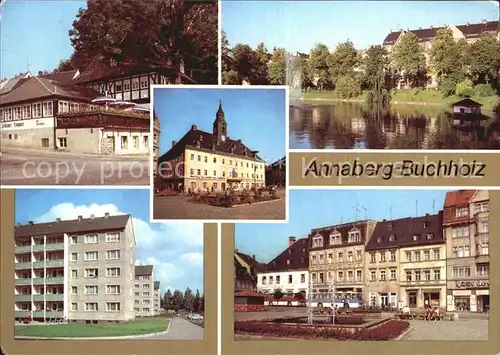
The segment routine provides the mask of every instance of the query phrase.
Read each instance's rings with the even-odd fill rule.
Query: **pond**
[[[290,107],[290,149],[500,149],[500,121],[492,118],[483,122],[480,127],[468,130],[453,128],[451,118],[447,116],[447,107],[437,106],[405,105],[395,104],[386,112],[378,112],[371,110],[365,105],[361,103],[345,102],[331,102],[324,104],[305,102],[301,105]]]

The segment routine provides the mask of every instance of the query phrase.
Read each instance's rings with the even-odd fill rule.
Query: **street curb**
[[[266,201],[257,202],[248,204],[249,203],[234,205],[230,207],[235,208],[239,207],[244,206],[264,204],[268,203],[275,202],[283,200],[282,198],[279,198],[277,199]]]
[[[30,155],[30,154],[37,155],[46,156],[58,158],[69,158],[73,157],[84,158],[90,158],[102,160],[109,160],[113,159],[118,160],[143,160],[149,163],[149,155],[141,154],[134,155],[126,154],[122,155],[118,154],[105,155],[89,154],[81,153],[65,152],[45,151],[14,149],[2,149],[0,156],[3,154],[21,155],[19,154]]]
[[[162,332],[151,333],[138,335],[119,336],[111,337],[45,337],[23,336],[15,336],[15,339],[30,340],[104,340],[127,339],[133,339],[157,336],[165,334],[169,332],[172,321],[170,321],[168,326],[166,330]]]

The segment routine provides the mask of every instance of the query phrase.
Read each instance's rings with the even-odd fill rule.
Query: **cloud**
[[[169,288],[183,291],[188,287],[194,290],[203,288],[203,223],[197,222],[151,223],[132,216],[132,222],[136,243],[136,264],[154,264],[155,279],[159,281],[163,293]],[[75,219],[80,215],[84,218],[89,218],[92,213],[96,217],[101,217],[107,212],[111,215],[125,214],[126,212],[120,211],[118,207],[112,204],[104,204],[76,205],[72,203],[61,203],[51,207],[47,212],[33,219],[35,223],[53,221],[57,218],[64,220]]]

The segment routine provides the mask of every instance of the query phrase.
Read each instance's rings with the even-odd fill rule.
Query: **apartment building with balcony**
[[[160,314],[161,312],[161,298],[160,281],[154,281],[154,290],[153,294],[154,298],[153,302],[154,306],[154,314]]]
[[[107,212],[103,218],[92,215],[87,220],[80,216],[74,220],[61,220],[45,223],[36,223],[30,222],[26,225],[18,225],[15,229],[15,319],[31,318],[39,321],[62,320],[91,323],[125,321],[134,318],[132,289],[135,257],[135,239],[130,215],[110,216]]]
[[[488,310],[490,305],[489,292],[489,192],[482,190],[461,190],[447,193],[444,206],[443,232],[446,238],[447,250],[447,311],[464,311],[479,312]]]
[[[370,239],[376,225],[376,221],[370,220],[363,220],[320,228],[312,230],[309,239],[309,270],[312,281],[312,298],[325,298],[329,296],[331,284],[335,284],[335,299],[358,300],[363,300],[365,260],[365,245]]]
[[[434,307],[446,308],[446,246],[442,230],[443,212],[441,211],[437,214],[431,215],[427,214],[423,217],[407,218],[406,225],[401,236],[397,236],[400,240],[400,276],[400,299],[404,305],[414,308],[422,308],[427,304]]]
[[[155,283],[154,278],[154,269],[153,265],[139,265],[135,267],[134,296],[134,311],[136,317],[149,317],[155,315],[155,302],[154,287]]]
[[[298,293],[302,293],[305,299],[308,295],[309,275],[308,269],[309,265],[309,241],[307,237],[298,240],[294,236],[288,238],[288,245],[286,249],[281,252],[278,256],[265,265],[262,271],[257,274],[257,290],[267,294],[273,294],[275,290],[280,289],[285,296],[293,296]]]

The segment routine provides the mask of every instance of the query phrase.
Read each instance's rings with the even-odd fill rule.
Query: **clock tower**
[[[216,118],[213,124],[213,133],[217,138],[218,141],[225,141],[227,138],[227,124],[225,119],[225,115],[222,109],[222,105],[220,99],[219,101],[219,106],[216,114]]]

